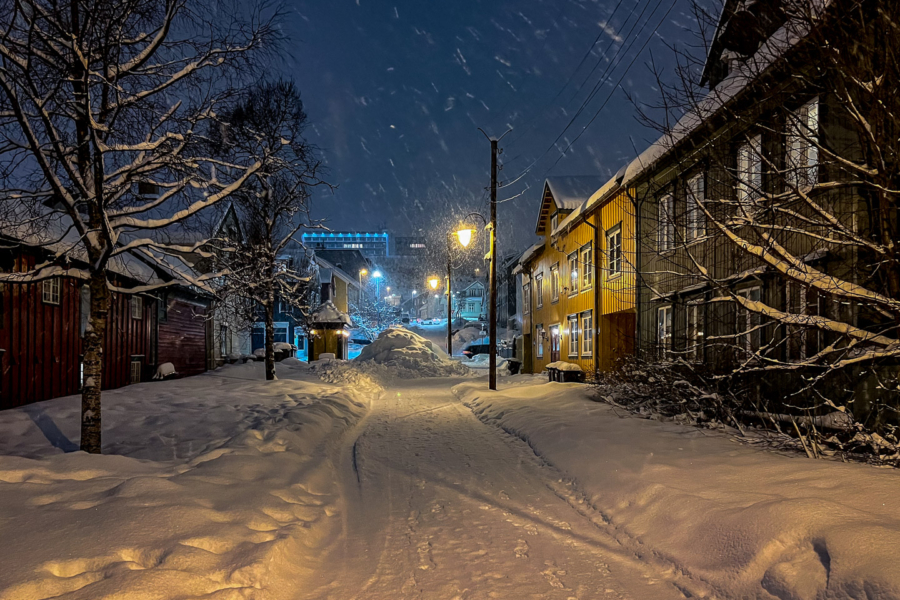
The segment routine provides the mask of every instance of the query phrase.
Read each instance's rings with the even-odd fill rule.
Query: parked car
[[[490,351],[490,345],[482,343],[471,343],[464,347],[462,351],[463,356],[469,359],[479,354],[488,354]]]

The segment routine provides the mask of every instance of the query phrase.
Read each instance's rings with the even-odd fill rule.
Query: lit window
[[[573,295],[578,293],[579,283],[579,275],[578,252],[573,252],[568,256],[569,276],[569,294]]]
[[[819,130],[819,102],[816,98],[802,106],[799,110],[788,115],[788,128],[786,144],[787,179],[789,184],[796,186],[815,185],[818,181],[818,172],[819,152],[818,148]]]
[[[143,311],[142,298],[139,296],[133,295],[130,300],[131,318],[134,319],[141,319],[143,315]]]
[[[583,290],[592,287],[593,267],[592,245],[587,243],[581,250],[581,265],[582,287]]]
[[[536,355],[538,358],[542,358],[544,354],[543,342],[544,332],[543,325],[535,325],[535,335]]]
[[[685,215],[685,237],[688,242],[696,240],[704,236],[706,223],[705,214],[702,208],[706,200],[705,187],[705,182],[703,174],[699,174],[691,178],[687,183],[687,193],[686,195],[687,207]]]
[[[568,328],[567,326],[568,340],[568,357],[578,357],[578,342],[579,338],[578,317],[577,315],[569,315],[567,318]]]
[[[674,198],[670,193],[660,199],[658,208],[659,212],[658,219],[658,249],[661,251],[668,251],[674,249],[675,237],[674,208]]]
[[[42,299],[44,303],[57,305],[60,304],[60,278],[53,278],[51,279],[47,279],[42,282]]]
[[[581,319],[582,341],[582,356],[591,356],[593,351],[593,333],[592,314],[591,310],[586,312],[582,313]]]
[[[618,225],[607,232],[607,249],[608,277],[614,277],[622,273],[622,250],[621,227]]]

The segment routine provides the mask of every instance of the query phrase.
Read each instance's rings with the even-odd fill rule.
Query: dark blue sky
[[[688,37],[683,30],[691,25],[684,1],[655,0],[294,0],[287,24],[291,55],[287,68],[300,84],[311,123],[307,137],[322,148],[330,173],[327,180],[340,186],[335,195],[318,198],[315,211],[331,228],[371,230],[386,227],[399,234],[434,231],[451,206],[487,210],[485,188],[489,182],[489,144],[477,128],[496,136],[513,127],[503,144],[501,180],[512,181],[537,159],[525,177],[498,192],[501,200],[530,189],[499,207],[500,241],[505,252],[531,243],[542,178],[551,175],[611,175],[657,135],[636,122],[634,107],[616,83],[641,99],[652,101],[657,93],[646,65],[651,53],[663,65],[670,54],[663,41]],[[561,152],[595,114],[596,120],[560,161]],[[596,85],[596,92],[567,132],[553,145]],[[628,65],[646,41],[648,45],[627,73]]]

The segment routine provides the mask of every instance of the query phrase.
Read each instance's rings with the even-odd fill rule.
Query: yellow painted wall
[[[334,295],[333,302],[338,309],[344,313],[348,313],[348,283],[338,277],[334,277]]]
[[[591,310],[595,337],[599,335],[600,345],[599,367],[604,370],[612,368],[614,359],[631,346],[623,342],[623,335],[633,336],[633,332],[623,332],[623,322],[626,330],[632,326],[635,303],[635,222],[633,205],[624,190],[599,207],[592,210],[586,217],[587,223],[582,221],[554,240],[548,235],[544,237],[543,247],[523,268],[523,285],[531,285],[531,311],[523,315],[525,329],[532,334],[532,346],[529,353],[532,358],[533,372],[540,373],[551,360],[549,334],[551,326],[558,325],[560,329],[560,360],[578,364],[587,372],[594,371],[594,349],[589,354],[583,351],[583,331],[579,334],[578,347],[572,352],[566,333],[569,315],[579,315]],[[578,267],[592,269],[592,279],[596,279],[595,266],[581,264],[581,248],[591,243],[593,262],[600,261],[601,281],[599,287],[594,280],[586,289],[580,274],[578,290],[566,289],[570,281],[568,259],[569,254],[577,251],[579,256]],[[622,229],[622,273],[610,277],[606,233],[618,225]],[[552,300],[551,285],[551,268],[558,264],[560,274],[560,292],[558,301]],[[543,274],[543,306],[538,308],[536,285],[537,274]],[[593,246],[595,233],[592,225],[600,225],[599,253]],[[600,316],[595,315],[595,290],[601,289]],[[540,339],[535,330],[535,325],[543,325],[545,339]],[[538,344],[543,345],[543,356],[538,355]]]

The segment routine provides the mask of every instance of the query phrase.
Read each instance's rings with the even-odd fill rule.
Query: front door
[[[550,358],[551,362],[556,362],[560,360],[560,337],[559,326],[552,326],[550,329]]]

